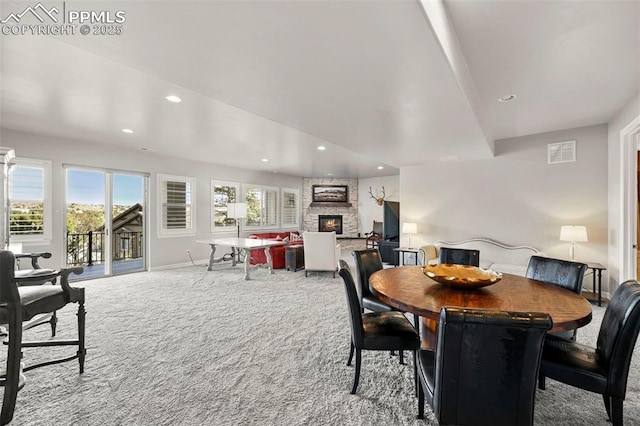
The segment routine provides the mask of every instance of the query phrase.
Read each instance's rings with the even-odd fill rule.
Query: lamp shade
[[[402,228],[402,233],[409,234],[417,234],[417,225],[416,223],[404,222]]]
[[[561,226],[560,239],[561,241],[578,242],[584,242],[588,241],[587,231],[585,226],[568,225],[570,226]]]
[[[247,203],[227,203],[227,218],[232,218],[239,219],[247,217]]]

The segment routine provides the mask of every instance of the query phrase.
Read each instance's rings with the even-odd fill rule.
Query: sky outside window
[[[67,169],[67,203],[90,204],[105,205],[105,174],[100,172],[72,169]],[[139,203],[143,203],[143,177],[133,175],[113,174],[113,204],[130,206]]]

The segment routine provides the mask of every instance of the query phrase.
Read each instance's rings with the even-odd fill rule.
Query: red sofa
[[[289,241],[289,244],[270,247],[270,253],[272,260],[272,265],[273,269],[281,269],[285,268],[285,248],[289,245],[300,245],[304,243],[301,241]],[[290,231],[284,232],[268,232],[252,234],[246,238],[257,239],[276,240],[281,241],[293,234],[299,235],[298,231]],[[266,264],[266,256],[263,249],[255,249],[250,251],[251,258],[250,263],[251,265],[262,264]]]

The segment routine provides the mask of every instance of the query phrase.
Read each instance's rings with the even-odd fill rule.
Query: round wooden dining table
[[[572,330],[588,324],[592,318],[592,310],[590,302],[580,295],[555,285],[511,274],[504,274],[499,282],[489,286],[470,290],[461,290],[438,283],[424,274],[422,266],[402,266],[378,271],[371,275],[369,282],[372,293],[381,301],[397,309],[414,314],[423,318],[424,327],[421,331],[423,338],[423,347],[435,347],[435,335],[441,307],[449,306],[525,312],[541,312],[548,313],[554,322],[551,332],[556,332]]]

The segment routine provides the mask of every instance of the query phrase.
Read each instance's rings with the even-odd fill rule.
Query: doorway
[[[67,267],[83,266],[85,272],[79,276],[73,275],[69,278],[86,279],[147,270],[147,256],[145,208],[147,198],[148,176],[143,174],[65,166],[66,194],[66,233],[65,246],[67,257]]]
[[[637,279],[639,270],[638,265],[638,237],[640,233],[638,229],[640,224],[638,203],[640,193],[638,180],[640,141],[640,116],[638,116],[620,131],[620,142],[621,146],[620,153],[621,213],[620,231],[616,249],[620,265],[618,280],[620,282],[630,279]]]
[[[640,146],[638,146],[638,150],[636,158],[636,165],[637,169],[636,178],[636,210],[636,241],[634,245],[635,250],[636,254],[636,275],[635,280],[640,279],[640,250],[638,250],[638,242],[640,242]]]

